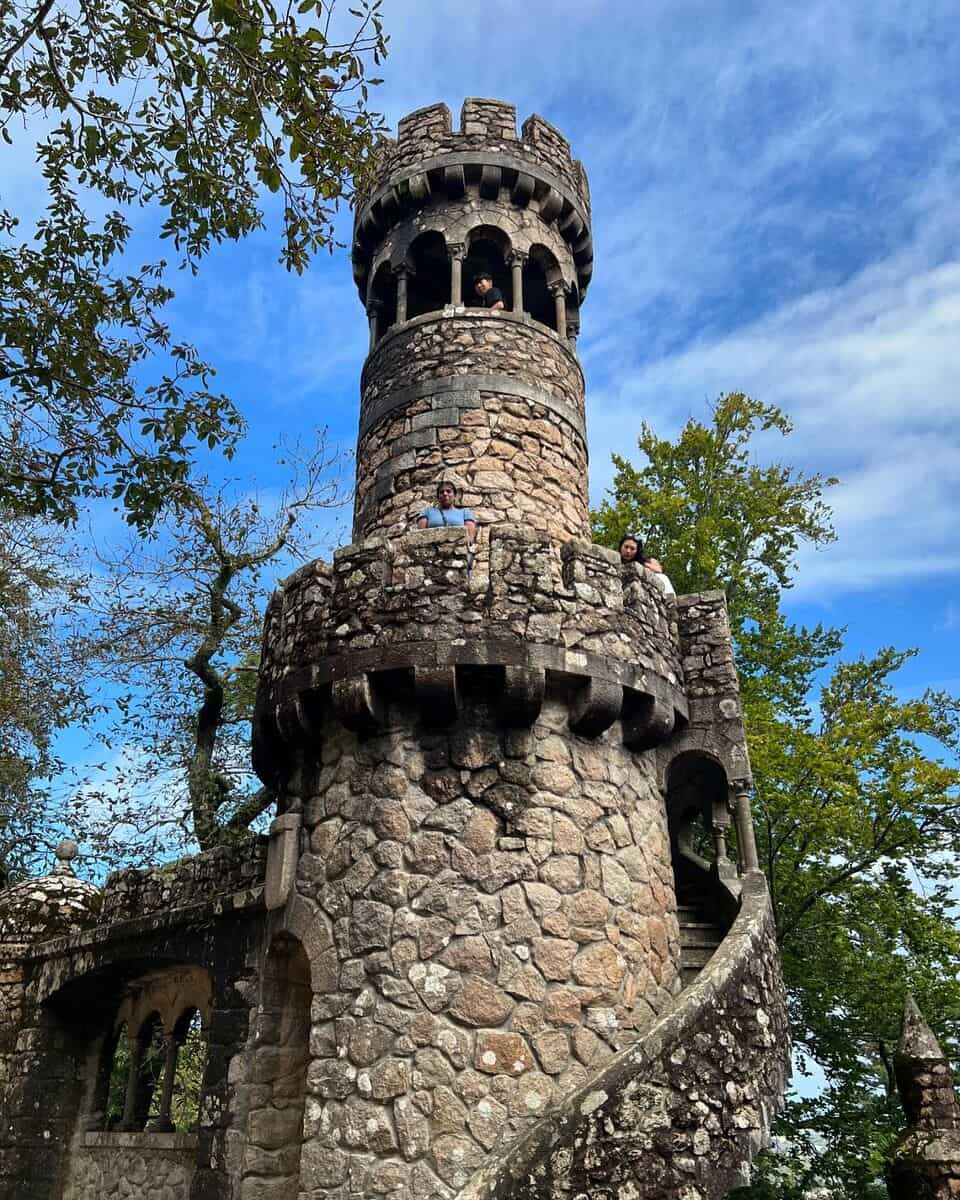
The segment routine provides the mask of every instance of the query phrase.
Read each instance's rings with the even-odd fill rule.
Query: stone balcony
[[[578,540],[557,543],[543,535],[507,526],[483,528],[474,554],[470,554],[463,529],[418,530],[396,540],[372,539],[337,550],[332,565],[317,561],[300,568],[272,599],[267,616],[257,717],[258,759],[276,735],[315,738],[327,695],[340,721],[362,732],[381,726],[391,700],[420,703],[428,720],[441,723],[456,718],[464,679],[484,679],[505,723],[528,724],[535,720],[547,684],[567,689],[572,731],[596,737],[620,719],[625,743],[640,751],[659,744],[688,719],[674,600],[663,595],[650,573],[634,565],[624,568],[615,552]]]

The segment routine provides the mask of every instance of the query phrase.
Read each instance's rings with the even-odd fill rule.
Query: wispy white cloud
[[[662,430],[678,427],[691,411],[702,413],[702,398],[741,388],[785,408],[796,422],[787,457],[811,470],[840,475],[842,483],[831,492],[840,541],[830,551],[803,555],[800,589],[864,590],[884,581],[960,572],[960,546],[956,538],[956,497],[960,491],[960,440],[956,433],[956,381],[960,358],[960,262],[931,263],[922,235],[914,244],[862,270],[840,286],[816,289],[721,337],[697,339],[678,352],[614,372],[608,384],[592,393],[593,484],[598,493],[610,478],[609,451],[623,446],[624,431],[634,432],[642,416]]]

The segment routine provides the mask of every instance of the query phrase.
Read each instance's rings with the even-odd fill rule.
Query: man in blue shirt
[[[421,529],[448,526],[465,527],[470,541],[474,541],[477,525],[476,518],[470,509],[455,507],[457,492],[455,485],[447,481],[443,481],[437,486],[437,507],[428,507],[421,511],[417,519],[417,527]]]

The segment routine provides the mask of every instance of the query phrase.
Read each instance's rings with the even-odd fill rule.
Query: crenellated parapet
[[[400,120],[396,138],[383,141],[370,192],[358,198],[353,245],[354,275],[364,303],[369,297],[368,283],[383,256],[376,252],[398,227],[408,226],[413,232],[398,239],[403,247],[416,235],[430,228],[429,213],[440,206],[449,223],[442,227],[452,248],[457,244],[456,229],[449,219],[458,204],[466,200],[476,215],[477,206],[491,206],[491,222],[500,226],[503,212],[530,213],[533,223],[515,222],[520,237],[514,249],[527,253],[533,244],[544,242],[544,230],[556,263],[567,260],[573,272],[565,275],[566,283],[582,294],[589,284],[593,267],[589,188],[583,165],[572,156],[568,140],[553,126],[536,113],[524,120],[518,137],[515,107],[502,101],[472,98],[463,103],[459,129],[453,129],[450,111],[445,104],[429,105]],[[469,232],[469,224],[460,229],[460,238]],[[391,254],[394,268],[401,261]]]
[[[687,722],[688,706],[682,683],[681,652],[673,603],[642,567],[621,565],[618,554],[575,539],[560,545],[543,535],[498,525],[473,549],[460,529],[423,530],[397,540],[372,539],[337,551],[333,564],[311,563],[297,571],[271,603],[265,633],[261,697],[257,719],[258,763],[276,739],[318,740],[328,696],[339,722],[361,733],[385,727],[390,700],[417,703],[424,721],[435,724],[456,719],[464,687],[482,687],[505,724],[530,725],[536,718],[549,680],[563,683],[569,698],[569,728],[575,733],[596,738],[619,720],[624,744],[636,750],[650,749]]]

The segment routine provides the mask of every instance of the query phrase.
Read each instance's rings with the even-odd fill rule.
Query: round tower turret
[[[580,305],[593,269],[587,177],[562,135],[540,116],[529,116],[517,137],[515,107],[496,100],[467,99],[462,108],[460,131],[453,131],[449,109],[443,104],[421,109],[400,121],[397,138],[385,145],[372,189],[357,207],[353,253],[354,275],[370,324],[370,352],[362,373],[354,538],[406,532],[443,477],[453,480],[484,526],[506,520],[561,539],[588,534],[587,462],[583,377],[575,351]],[[488,272],[504,300],[503,310],[485,309],[473,283],[479,272]]]
[[[731,796],[737,800],[737,844],[749,871],[757,865],[748,820],[748,766],[723,597],[666,595],[653,572],[589,541],[583,381],[572,336],[591,265],[587,179],[563,138],[538,116],[527,120],[518,139],[511,105],[468,99],[457,133],[443,105],[404,118],[380,163],[378,182],[358,208],[353,259],[360,294],[370,311],[371,347],[362,375],[354,543],[288,577],[268,608],[254,724],[254,765],[278,797],[278,816],[271,826],[265,899],[276,934],[299,939],[310,960],[314,996],[303,1142],[311,1193],[447,1197],[475,1181],[639,1039],[651,1020],[667,1012],[695,965],[683,958],[676,895],[699,897],[735,870],[725,853]],[[418,528],[415,519],[447,478],[481,521],[477,542],[461,527]],[[487,270],[504,298],[503,310],[471,305],[473,274]],[[699,858],[694,830],[711,826],[714,863]],[[250,1178],[250,1197],[262,1194],[262,1179]]]

